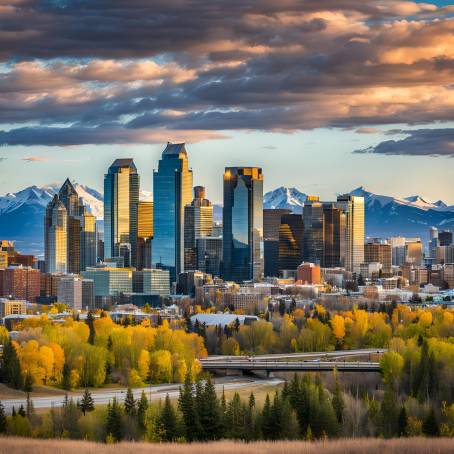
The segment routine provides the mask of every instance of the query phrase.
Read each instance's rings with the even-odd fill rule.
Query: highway
[[[237,361],[233,360],[217,360],[201,361],[203,370],[214,371],[232,370],[245,371],[265,371],[269,372],[278,371],[331,371],[336,368],[338,371],[353,372],[380,372],[380,364],[377,362],[361,362],[329,361],[274,361],[268,360],[264,361],[258,360],[246,360],[242,359]]]
[[[226,390],[234,390],[249,387],[272,386],[283,383],[283,380],[275,378],[264,379],[252,377],[248,378],[228,377],[224,377],[221,379],[216,380],[215,386],[217,391]],[[181,384],[171,384],[159,385],[133,389],[134,398],[139,398],[143,390],[149,400],[155,400],[164,399],[168,393],[171,398],[177,398],[179,395],[179,388]],[[96,405],[106,404],[114,398],[121,402],[125,399],[127,388],[119,388],[117,389],[108,389],[92,390],[91,394]],[[61,395],[56,395],[44,397],[33,397],[32,400],[35,409],[42,409],[54,407],[61,407],[66,396],[62,393]],[[13,405],[17,410],[21,405],[26,406],[26,398],[15,399],[5,399],[1,401],[7,414],[11,414]],[[76,401],[82,397],[83,392],[76,393],[72,392],[67,394]]]

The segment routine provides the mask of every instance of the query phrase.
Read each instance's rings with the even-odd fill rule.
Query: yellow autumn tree
[[[153,383],[170,383],[173,377],[172,360],[171,353],[167,350],[159,350],[154,352],[150,356],[150,378]]]
[[[345,336],[345,322],[343,317],[339,315],[335,314],[331,320],[331,323],[333,334],[338,342],[341,344]]]

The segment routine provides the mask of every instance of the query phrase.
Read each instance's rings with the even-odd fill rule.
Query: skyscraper
[[[158,169],[154,171],[153,178],[154,206],[154,235],[152,251],[152,260],[156,267],[169,270],[170,282],[175,282],[178,274],[184,270],[184,207],[191,203],[191,192],[193,181],[192,171],[188,166],[188,158],[184,143],[174,144],[168,143],[162,154],[162,158],[159,162]]]
[[[190,205],[186,205],[184,209],[184,267],[185,271],[197,269],[197,239],[211,236],[213,225],[213,207],[210,201],[205,198],[205,188],[197,185],[194,189],[194,198]]]
[[[304,229],[304,260],[307,262],[313,263],[321,265],[323,261],[324,247],[324,214],[323,205],[316,196],[307,196],[303,209]]]
[[[66,273],[68,268],[67,259],[67,212],[65,207],[56,194],[46,207],[45,220],[45,259],[47,272],[59,272]]]
[[[260,279],[263,274],[263,176],[261,168],[253,167],[226,167],[224,175],[223,237],[223,279],[239,282]]]
[[[153,201],[139,201],[138,210],[138,227],[137,250],[137,269],[139,270],[151,268],[151,253],[153,234]]]
[[[346,218],[346,214],[333,203],[324,203],[323,205],[324,227],[323,225],[324,233],[324,248],[322,264],[323,267],[328,268],[344,266],[343,260],[345,256]]]
[[[96,217],[89,213],[84,206],[84,210],[80,217],[81,226],[80,235],[80,270],[83,271],[90,267],[95,266],[97,261],[97,240]]]
[[[364,197],[348,195],[350,194],[347,194],[338,196],[336,205],[344,211],[347,217],[346,222],[346,241],[345,264],[345,268],[349,271],[360,273],[360,264],[364,262],[364,242],[365,220],[364,212],[365,208],[364,203]]]
[[[286,214],[291,214],[291,210],[287,209],[263,209],[264,245],[264,275],[267,277],[275,277],[279,276],[279,232],[282,216]]]
[[[137,240],[138,218],[139,186],[139,176],[135,165],[132,159],[116,159],[109,168],[107,173],[104,178],[104,258],[123,257],[125,266],[136,266],[137,260]]]
[[[302,262],[303,260],[304,236],[304,226],[302,214],[284,214],[281,218],[279,230],[279,274],[282,274],[283,270],[295,271]]]

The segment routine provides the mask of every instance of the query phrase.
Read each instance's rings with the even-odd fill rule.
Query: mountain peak
[[[264,197],[263,205],[265,209],[271,209],[286,208],[291,210],[296,213],[302,213],[302,208],[306,199],[306,194],[305,194],[294,187],[287,187],[281,186],[272,191],[267,192]]]

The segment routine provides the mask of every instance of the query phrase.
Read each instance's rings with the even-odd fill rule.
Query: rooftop
[[[115,172],[117,170],[121,168],[129,168],[136,172],[137,171],[136,167],[132,158],[119,158],[121,159],[116,159],[109,168],[109,173]]]
[[[178,155],[182,154],[187,155],[187,153],[185,147],[185,143],[176,143],[174,144],[168,141],[167,145],[162,154],[164,156]]]

